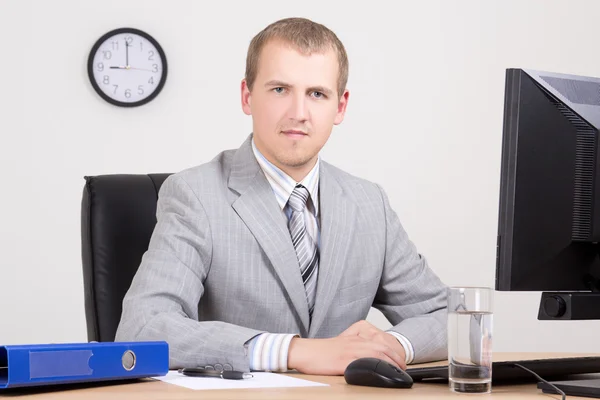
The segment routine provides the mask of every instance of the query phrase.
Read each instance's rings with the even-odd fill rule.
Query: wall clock
[[[125,107],[133,107],[143,105],[154,99],[161,91],[166,81],[168,68],[165,54],[159,43],[146,32],[133,28],[119,28],[106,33],[96,41],[91,50],[88,59],[88,74],[91,84],[100,97],[113,105]]]

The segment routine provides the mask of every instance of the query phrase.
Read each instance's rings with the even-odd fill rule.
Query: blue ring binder
[[[169,368],[169,351],[168,344],[162,340],[154,342],[105,342],[54,344],[12,345],[0,346],[0,389],[19,387],[130,379],[161,376],[167,375]]]

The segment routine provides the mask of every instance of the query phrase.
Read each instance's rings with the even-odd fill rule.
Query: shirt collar
[[[312,205],[316,215],[318,215],[318,202],[319,176],[320,155],[315,165],[307,175],[301,182],[297,182],[288,175],[265,158],[257,148],[252,138],[252,148],[256,159],[275,193],[276,199],[282,210],[284,209],[292,192],[297,184],[302,184],[309,192]]]

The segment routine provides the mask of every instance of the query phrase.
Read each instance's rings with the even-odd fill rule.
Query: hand
[[[379,339],[373,334],[374,341],[354,333],[353,326],[343,334],[333,338],[323,339],[313,339],[295,338],[291,341],[288,353],[288,368],[307,374],[324,375],[343,375],[346,368],[351,362],[359,358],[370,357],[382,359],[401,369],[406,369],[404,349],[401,344],[392,335],[382,332],[396,342],[384,342],[383,338]]]
[[[151,72],[155,72],[149,69],[139,68],[138,68],[127,66],[111,66],[108,68],[113,69],[120,69],[133,70],[137,70]]]
[[[126,64],[127,68],[129,68],[128,53],[128,49],[129,45],[127,39],[125,39],[126,53]]]
[[[399,365],[401,369],[406,370],[406,352],[404,346],[399,342],[397,338],[390,334],[379,329],[365,320],[362,320],[350,326],[346,331],[342,332],[339,336],[358,336],[370,341],[383,344],[388,346],[402,357],[402,363]]]

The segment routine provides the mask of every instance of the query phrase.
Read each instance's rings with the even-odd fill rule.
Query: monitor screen
[[[600,126],[600,79],[596,78],[521,69],[507,69],[506,77],[499,210],[496,279],[496,289],[502,291],[595,291],[599,289],[600,268],[599,247],[597,243],[600,239],[600,199],[598,139],[598,130]]]

